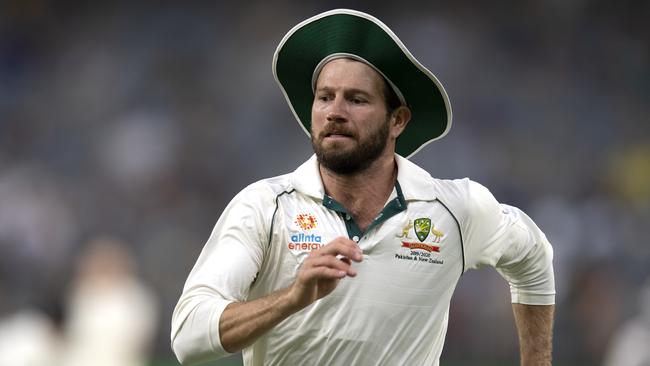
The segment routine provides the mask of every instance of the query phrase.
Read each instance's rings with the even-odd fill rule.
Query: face
[[[312,145],[321,165],[338,174],[352,174],[366,169],[383,154],[392,153],[394,149],[394,139],[391,139],[391,123],[392,119],[387,110],[384,93],[384,80],[375,70],[363,63],[344,58],[331,61],[324,66],[318,77],[312,111]]]

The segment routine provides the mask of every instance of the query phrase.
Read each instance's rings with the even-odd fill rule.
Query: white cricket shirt
[[[173,314],[171,337],[174,351],[183,364],[206,361],[227,355],[219,341],[219,317],[230,302],[252,300],[288,286],[292,283],[302,262],[311,251],[340,236],[346,236],[357,242],[363,252],[363,262],[352,264],[359,273],[355,278],[344,278],[334,292],[284,320],[243,351],[244,365],[437,365],[443,347],[451,296],[462,273],[467,270],[487,265],[492,266],[510,283],[512,302],[542,305],[553,304],[555,291],[552,264],[552,249],[546,238],[529,217],[517,208],[498,203],[486,188],[468,179],[454,180],[435,180],[425,171],[397,154],[397,184],[384,209],[363,234],[343,207],[324,192],[316,158],[312,157],[292,173],[254,183],[239,193],[224,210],[187,280],[182,294]]]

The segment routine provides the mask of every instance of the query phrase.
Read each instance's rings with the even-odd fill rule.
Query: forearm
[[[226,307],[221,316],[219,322],[219,331],[221,344],[224,349],[230,353],[237,352],[255,342],[258,338],[278,324],[289,316],[301,309],[299,305],[294,305],[294,302],[289,300],[289,288],[279,290],[261,298],[252,301],[231,303]]]
[[[293,284],[287,288],[276,291],[264,297],[248,302],[231,303],[225,309],[220,317],[219,326],[220,339],[222,347],[229,352],[235,352],[253,343],[262,335],[286,318],[332,292],[342,278],[348,276],[352,277],[356,276],[356,271],[351,266],[352,261],[358,262],[362,261],[362,254],[356,243],[344,237],[339,237],[317,251],[313,251],[303,263]]]
[[[512,304],[514,315],[519,337],[521,360],[521,366],[547,366],[551,365],[552,355],[552,340],[554,309],[554,305],[535,305],[517,304]]]

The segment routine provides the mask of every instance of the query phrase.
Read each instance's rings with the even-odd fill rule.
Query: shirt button
[[[346,214],[345,217],[346,220],[350,220],[351,218],[350,214]]]
[[[359,240],[359,237],[355,235],[356,236],[353,236],[352,240],[356,242],[360,241]]]

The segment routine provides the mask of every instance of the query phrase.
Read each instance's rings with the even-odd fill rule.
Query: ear
[[[391,137],[395,139],[401,134],[406,127],[411,118],[411,113],[410,109],[406,106],[402,105],[396,109],[391,113]]]

